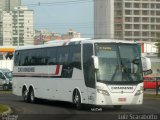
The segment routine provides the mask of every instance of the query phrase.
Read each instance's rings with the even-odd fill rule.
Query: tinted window
[[[20,51],[16,51],[14,54],[15,58],[14,56],[14,64],[15,66],[19,66],[20,57],[19,52]]]
[[[20,51],[19,54],[19,61],[18,65],[21,66],[25,66],[26,65],[25,60],[27,55],[28,57],[28,52],[26,51]]]
[[[79,45],[73,45],[75,46],[70,46],[70,50],[69,63],[70,61],[69,65],[70,63],[70,67],[81,69],[81,46]]]
[[[28,50],[28,55],[30,56],[26,56],[25,61],[26,61],[26,65],[30,65],[34,66],[41,65],[46,65],[47,63],[47,58],[46,49],[42,48],[44,49],[42,49]]]
[[[83,47],[83,65],[84,73],[85,83],[87,87],[95,88],[95,74],[93,60],[92,56],[93,54],[93,45],[91,44],[84,44]]]
[[[57,63],[57,48],[47,48],[47,59],[46,57],[47,61],[47,64],[50,65],[56,65]]]
[[[64,65],[69,63],[68,62],[69,51],[68,47],[58,47],[58,56],[57,54],[58,58],[58,64]]]

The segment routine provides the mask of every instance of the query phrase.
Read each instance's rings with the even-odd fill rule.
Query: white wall
[[[12,71],[13,71],[13,60],[0,60],[0,69],[2,69],[6,68]]]

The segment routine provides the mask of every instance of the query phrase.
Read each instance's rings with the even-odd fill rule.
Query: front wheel
[[[6,83],[5,85],[4,83],[3,88],[4,91],[9,90],[9,87]]]
[[[80,94],[78,91],[79,90],[76,90],[73,97],[73,102],[75,106],[78,110],[82,109],[81,99]]]

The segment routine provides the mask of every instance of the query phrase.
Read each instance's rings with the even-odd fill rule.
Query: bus
[[[29,102],[34,103],[39,99],[45,99],[59,101],[64,101],[73,103],[77,109],[81,109],[84,104],[105,106],[107,105],[111,105],[118,109],[120,109],[122,105],[137,105],[142,104],[143,100],[143,72],[142,67],[141,56],[139,51],[138,44],[131,42],[117,40],[107,39],[102,40],[98,39],[70,39],[72,40],[56,41],[49,44],[25,47],[20,48],[16,49],[14,54],[13,83],[13,92],[15,95],[22,96],[25,102]]]

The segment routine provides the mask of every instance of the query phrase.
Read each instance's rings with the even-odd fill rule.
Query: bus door
[[[84,44],[83,47],[83,68],[84,76],[85,84],[87,87],[88,103],[90,104],[94,104],[96,100],[95,101],[96,95],[96,91],[95,87],[96,89],[95,85],[96,87],[95,82],[95,72],[93,60],[92,55],[93,57],[93,45],[91,44]]]

